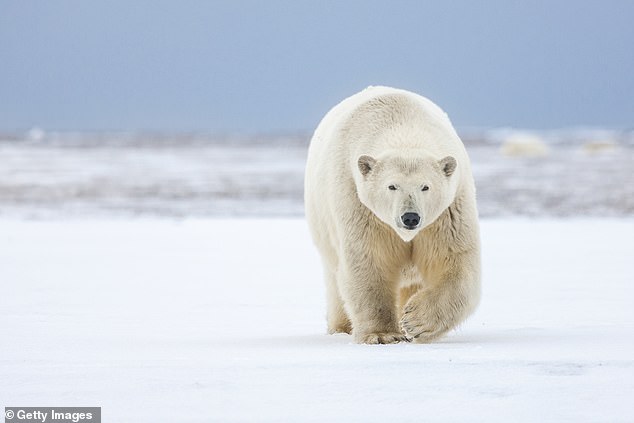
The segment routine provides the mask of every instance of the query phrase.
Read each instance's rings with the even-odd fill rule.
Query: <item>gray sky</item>
[[[312,130],[325,112],[339,100],[369,85],[392,85],[420,92],[444,108],[458,127],[513,126],[527,128],[552,128],[581,125],[630,128],[634,123],[634,1],[289,1],[46,1],[0,0],[0,130],[20,130],[34,126],[60,130],[192,130],[242,132]]]

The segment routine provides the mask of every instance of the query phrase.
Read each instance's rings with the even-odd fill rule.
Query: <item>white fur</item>
[[[441,336],[465,319],[477,306],[480,290],[480,256],[479,229],[473,180],[467,153],[445,113],[431,101],[414,93],[387,87],[371,87],[346,99],[329,111],[317,128],[311,142],[306,169],[305,190],[306,215],[314,241],[322,257],[326,282],[328,331],[352,333],[356,341],[362,343],[392,343],[409,339],[418,342],[428,342]],[[422,220],[416,229],[405,229],[400,216],[407,212],[418,213]]]

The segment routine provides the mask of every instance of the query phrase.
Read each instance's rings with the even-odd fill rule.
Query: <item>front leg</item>
[[[387,264],[373,260],[367,250],[362,252],[358,250],[351,249],[345,253],[346,259],[340,268],[340,287],[347,313],[351,320],[355,342],[371,344],[386,344],[397,343],[408,339],[399,329],[396,305],[396,291],[397,275],[390,269],[382,268]]]
[[[429,272],[424,279],[429,283],[412,296],[405,305],[400,323],[402,329],[413,342],[424,343],[433,341],[455,327],[473,312],[479,300],[480,292],[480,279],[479,258],[475,252],[468,252],[447,257],[442,268],[434,269],[437,273]]]

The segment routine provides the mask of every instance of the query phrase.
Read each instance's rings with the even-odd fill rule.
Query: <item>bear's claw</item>
[[[390,332],[386,333],[376,333],[364,334],[357,338],[359,343],[370,344],[392,344],[402,342],[409,342],[407,336],[401,333],[395,333]]]
[[[401,329],[411,341],[421,343],[431,342],[432,340],[436,339],[446,332],[446,329],[443,329],[443,325],[439,322],[434,326],[430,319],[427,319],[422,316],[415,316],[421,312],[417,313],[415,308],[407,307],[406,308],[400,322]]]

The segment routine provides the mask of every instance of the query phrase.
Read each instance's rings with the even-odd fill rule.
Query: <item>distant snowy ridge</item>
[[[100,216],[182,218],[186,217],[299,216],[303,215],[303,177],[309,134],[246,136],[228,136],[193,133],[188,134],[150,133],[60,133],[37,130],[30,134],[0,136],[0,216],[43,219]],[[580,216],[615,217],[634,216],[634,131],[576,129],[545,132],[508,129],[465,131],[463,137],[472,162],[477,189],[480,214],[485,217],[506,216]]]

